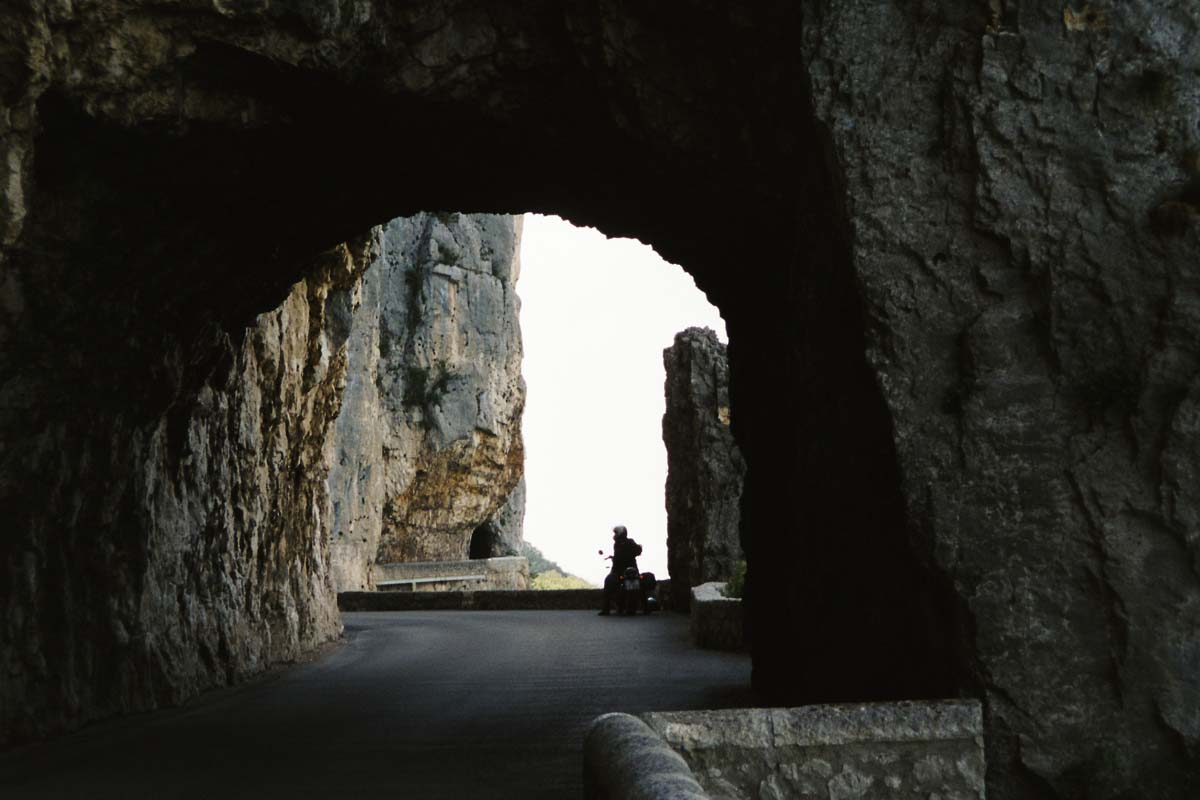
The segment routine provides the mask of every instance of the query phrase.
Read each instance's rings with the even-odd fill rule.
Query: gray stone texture
[[[333,424],[346,371],[346,319],[375,243],[369,238],[328,252],[275,310],[258,316],[249,328],[230,333],[211,327],[198,350],[207,360],[188,363],[197,350],[180,341],[169,341],[153,374],[157,380],[192,386],[164,411],[149,416],[132,401],[120,402],[85,364],[66,365],[54,375],[22,375],[4,382],[5,430],[19,430],[8,414],[46,391],[67,391],[59,381],[108,398],[113,407],[89,408],[81,398],[62,397],[76,412],[19,441],[21,450],[4,454],[5,493],[33,477],[60,482],[54,504],[8,496],[6,543],[20,555],[6,564],[0,634],[0,744],[70,728],[102,716],[177,703],[205,688],[231,683],[280,662],[291,661],[341,633],[320,509],[326,502],[326,441]],[[40,497],[31,481],[28,497]]]
[[[330,554],[337,591],[371,588],[373,563],[397,562],[466,559],[472,534],[482,524],[496,525],[496,538],[519,552],[523,511],[523,452],[520,423],[524,402],[517,295],[520,219],[507,215],[451,214],[422,214],[394,220],[373,231],[378,240],[378,255],[364,274],[360,304],[352,316],[344,401],[330,441]]]
[[[493,517],[482,524],[471,537],[472,558],[510,556],[520,554],[524,545],[523,530],[526,496],[526,486],[523,475],[502,506]],[[478,547],[481,551],[477,556],[474,551]]]
[[[641,719],[624,713],[610,713],[599,717],[592,723],[584,743],[584,797],[588,800],[704,800],[708,797],[683,758],[677,753]]]
[[[1200,328],[1195,152],[1200,142],[1200,5],[1184,2],[1061,3],[997,2],[983,31],[966,5],[942,4],[931,14],[898,5],[808,2],[803,44],[816,110],[842,168],[856,280],[865,304],[867,356],[888,407],[912,539],[952,584],[972,636],[965,644],[974,679],[986,699],[991,767],[999,798],[1048,794],[1176,796],[1200,790],[1200,542],[1196,433]]]
[[[319,431],[338,411],[324,384],[340,348],[319,346],[286,363],[239,332],[282,301],[316,255],[381,221],[427,209],[550,210],[613,235],[637,236],[692,273],[729,324],[733,427],[748,467],[741,512],[754,626],[782,634],[754,637],[754,684],[774,703],[977,694],[984,702],[991,797],[1200,797],[1200,447],[1200,315],[1197,135],[1200,8],[1191,0],[864,3],[850,0],[672,5],[616,0],[511,3],[336,0],[198,3],[34,1],[0,7],[0,510],[10,530],[0,549],[0,731],[24,734],[171,700],[333,634],[326,548],[317,542]],[[265,446],[229,457],[239,485],[166,491],[196,478],[186,453],[222,445],[192,441],[192,409],[206,409],[207,387],[251,360],[246,341],[271,393],[292,386],[296,404],[265,401],[258,426],[231,414],[210,423]],[[339,311],[309,325],[306,342],[339,341],[349,317]],[[225,604],[233,616],[229,637],[191,635]]]
[[[663,437],[668,456],[666,499],[668,522],[668,567],[672,580],[685,587],[731,578],[737,562],[743,558],[739,537],[740,502],[746,465],[732,435],[729,390],[729,368],[725,345],[720,343],[714,331],[706,328],[690,328],[676,335],[673,346],[664,350],[666,410],[663,419]]]
[[[690,592],[689,627],[692,640],[699,647],[720,650],[742,650],[745,644],[744,629],[744,609],[742,599],[726,597],[723,593],[724,582],[710,582],[693,587]]]
[[[982,713],[978,702],[938,701],[922,703],[814,706],[795,708],[684,712],[652,712],[640,715],[647,725],[683,757],[709,796],[718,800],[803,798],[814,800],[847,800],[851,798],[926,800],[930,797],[981,800],[985,797]]]

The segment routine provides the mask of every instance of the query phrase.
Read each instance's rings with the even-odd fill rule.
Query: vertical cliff
[[[730,428],[729,370],[726,349],[711,329],[690,328],[676,335],[673,346],[664,350],[666,410],[663,419],[663,438],[669,459],[666,492],[669,572],[673,585],[687,587],[730,578],[742,554],[739,538],[739,509],[745,465]]]
[[[329,445],[331,449],[329,528],[335,584],[339,590],[370,589],[372,563],[424,560],[459,560],[469,556],[473,534],[481,527],[503,528],[508,547],[519,552],[521,539],[523,452],[520,423],[524,402],[516,281],[519,275],[520,219],[505,215],[423,214],[394,220],[375,230],[379,251],[364,275],[360,304],[350,325],[346,393]]]
[[[1185,797],[1200,790],[1200,544],[1196,487],[1200,306],[1196,154],[1200,141],[1200,10],[1194,2],[1000,2],[912,7],[822,0],[804,3],[803,55],[839,209],[822,217],[813,203],[812,229],[836,231],[843,250],[793,300],[813,323],[800,329],[805,354],[825,346],[834,327],[857,315],[872,379],[881,394],[902,499],[898,507],[912,550],[955,596],[952,659],[963,668],[964,685],[985,699],[991,797]],[[814,420],[812,434],[835,430],[837,369],[808,354],[798,418]],[[852,269],[854,303],[842,303],[828,289],[844,266]],[[827,474],[833,461],[812,447],[811,475]],[[840,513],[837,506],[806,492],[806,507]],[[846,579],[805,568],[803,573],[831,586]],[[854,485],[850,464],[841,482]]]
[[[336,248],[320,259],[275,310],[258,316],[250,327],[228,331],[210,324],[192,341],[146,335],[131,317],[121,323],[127,346],[156,356],[140,379],[117,389],[109,382],[129,353],[109,338],[100,349],[76,340],[81,357],[53,372],[25,376],[20,382],[25,400],[67,404],[72,413],[45,425],[34,419],[4,456],[7,563],[2,563],[4,600],[0,631],[0,744],[70,728],[97,717],[177,703],[203,689],[232,682],[279,662],[292,660],[340,633],[322,517],[317,510],[327,502],[325,452],[347,371],[346,339],[361,273],[373,255],[369,239]],[[72,297],[69,287],[61,287],[60,301]]]
[[[73,343],[81,356],[53,372],[31,373],[7,384],[8,413],[51,396],[74,412],[7,451],[2,476],[8,488],[5,510],[17,533],[4,572],[5,611],[0,623],[0,666],[14,677],[0,685],[0,742],[44,734],[108,714],[176,703],[200,691],[297,657],[340,632],[334,590],[369,586],[370,568],[383,544],[389,558],[465,558],[475,529],[492,525],[497,549],[520,549],[523,506],[520,416],[524,403],[516,295],[519,218],[453,214],[398,219],[321,256],[275,310],[259,315],[248,328],[227,330],[210,321],[194,339],[158,338],[138,328],[136,318],[108,317],[138,349],[159,349],[146,377],[126,382],[121,396],[107,388],[124,355],[111,341]],[[67,286],[58,286],[59,302],[77,302]],[[157,382],[162,395],[141,394]]]

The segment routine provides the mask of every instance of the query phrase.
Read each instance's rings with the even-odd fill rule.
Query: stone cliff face
[[[741,533],[758,599],[749,609],[756,635],[753,680],[772,702],[786,703],[964,693],[984,700],[990,797],[1198,796],[1200,745],[1200,550],[1195,424],[1200,387],[1197,164],[1200,12],[1191,0],[1066,3],[1043,0],[869,4],[843,0],[646,4],[631,0],[484,2],[62,3],[37,1],[0,7],[0,442],[0,509],[18,533],[0,542],[5,620],[5,720],[16,701],[55,721],[152,703],[158,690],[142,652],[159,641],[135,637],[90,678],[94,692],[67,696],[49,669],[82,676],[89,667],[65,657],[121,640],[122,596],[205,609],[208,596],[288,566],[290,598],[322,572],[296,533],[311,516],[305,458],[286,447],[269,450],[274,480],[291,497],[259,558],[235,548],[197,584],[140,582],[163,546],[131,498],[171,473],[130,451],[164,419],[166,441],[177,444],[218,349],[205,331],[239,330],[279,303],[314,255],[385,220],[427,208],[552,211],[613,234],[638,236],[694,275],[729,323],[733,428],[747,463]],[[278,641],[292,615],[249,602],[246,641]],[[179,648],[180,669],[209,671],[204,648]],[[208,495],[187,509],[201,530],[220,503]],[[248,543],[251,515],[233,514],[228,529]],[[298,621],[330,606],[296,601]]]
[[[51,395],[71,410],[64,419],[23,419],[34,431],[4,456],[6,547],[0,641],[0,744],[69,728],[97,717],[180,702],[203,688],[229,683],[282,661],[292,660],[341,633],[320,515],[315,512],[327,501],[325,443],[336,416],[347,365],[346,340],[355,295],[373,243],[368,239],[330,251],[275,309],[256,318],[250,328],[228,333],[213,325],[196,342],[163,341],[148,376],[173,388],[171,404],[155,413],[141,405],[140,387],[113,387],[107,370],[124,366],[107,360],[61,364],[53,373],[22,373],[6,383],[6,412]],[[9,417],[7,431],[22,430]]]
[[[72,404],[73,419],[41,433],[5,465],[8,484],[53,481],[69,488],[38,504],[7,496],[22,539],[6,574],[2,667],[16,678],[0,690],[1,741],[36,736],[111,713],[176,703],[205,688],[234,681],[273,664],[294,659],[341,632],[333,590],[366,588],[380,546],[426,558],[464,558],[474,529],[493,524],[519,550],[523,507],[520,415],[523,405],[516,295],[519,218],[452,214],[398,219],[322,256],[276,310],[260,315],[248,329],[227,332],[212,324],[190,345],[167,341],[154,368],[177,388],[170,406],[157,417],[114,395],[88,416],[86,402],[65,393],[106,391],[104,369],[84,359],[55,376],[29,375],[9,386],[8,401],[29,403],[47,391]],[[70,534],[73,519],[88,518],[89,538]],[[88,427],[108,433],[81,438]]]
[[[868,362],[885,400],[911,542],[957,594],[963,637],[954,647],[987,705],[992,796],[1117,796],[1129,785],[1133,794],[1183,797],[1197,790],[1200,743],[1200,548],[1195,485],[1198,352],[1197,148],[1200,144],[1200,6],[1186,2],[1061,3],[995,2],[982,30],[973,12],[942,10],[929,19],[914,11],[809,2],[803,41],[815,109],[840,166],[850,258],[862,304]],[[817,286],[799,293],[819,317],[836,312]]]
[[[526,496],[526,484],[523,476],[496,514],[476,528],[472,535],[468,556],[473,559],[523,555],[524,545],[523,530]]]
[[[423,214],[394,220],[378,230],[378,255],[363,278],[362,300],[351,325],[345,398],[331,438],[330,513],[329,533],[335,585],[339,591],[371,589],[371,564],[415,560],[460,560],[468,557],[473,533],[502,515],[512,549],[520,550],[523,495],[517,488],[524,468],[520,421],[524,403],[517,294],[520,219],[501,215]]]
[[[668,520],[668,556],[671,584],[686,588],[708,582],[729,580],[742,554],[739,539],[739,507],[746,467],[730,428],[729,370],[726,349],[711,329],[690,328],[676,335],[673,346],[664,350],[666,412],[663,418],[663,438],[668,454],[666,501]]]

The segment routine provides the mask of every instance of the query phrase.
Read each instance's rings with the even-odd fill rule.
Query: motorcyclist
[[[632,567],[637,570],[636,557],[642,553],[642,547],[628,536],[626,526],[618,525],[613,528],[613,545],[612,566],[610,572],[604,581],[603,598],[603,607],[599,615],[604,616],[609,615],[614,595],[620,586],[626,569]],[[640,601],[641,607],[645,608],[644,596]]]

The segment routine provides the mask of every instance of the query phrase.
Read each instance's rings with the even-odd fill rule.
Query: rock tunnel
[[[419,210],[547,212],[646,242],[692,274],[729,323],[734,431],[748,463],[741,532],[749,564],[755,686],[775,704],[966,695],[984,700],[992,797],[1181,796],[1195,790],[1200,744],[1200,491],[1196,490],[1199,302],[1194,149],[1198,144],[1196,14],[1188,5],[1132,2],[1089,18],[1048,3],[691,3],[669,7],[628,2],[264,2],[165,5],[131,0],[109,7],[38,2],[0,12],[0,146],[5,154],[0,281],[0,507],[7,522],[0,565],[0,727],[8,744],[55,733],[110,714],[171,704],[307,651],[340,630],[315,508],[322,502],[320,441],[339,403],[341,308],[365,253],[368,227]],[[272,337],[249,337],[246,326],[304,279],[305,299],[284,307]]]

